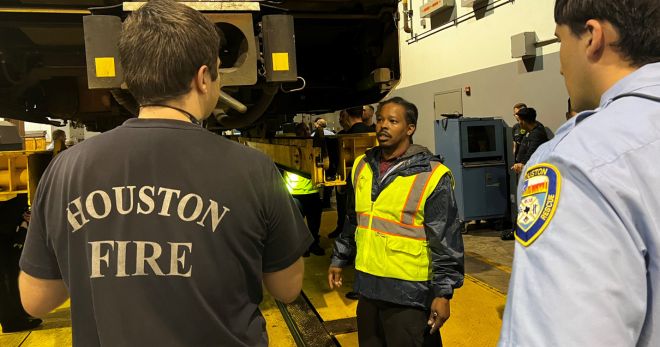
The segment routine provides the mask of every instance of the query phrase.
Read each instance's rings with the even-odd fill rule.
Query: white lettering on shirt
[[[156,261],[160,256],[162,252],[161,246],[158,243],[145,241],[133,241],[137,245],[136,264],[136,271],[135,276],[142,275],[148,275],[145,271],[145,264],[149,264],[153,272],[158,276],[162,276],[164,275]],[[147,257],[145,256],[146,250],[147,245],[151,246],[151,256]]]
[[[70,224],[73,229],[72,232],[76,231],[83,227],[89,221],[83,213],[83,208],[80,196],[71,202],[70,202],[67,208],[67,217]],[[71,204],[78,210],[75,212],[71,212]],[[76,219],[80,216],[80,220]]]
[[[86,208],[88,215],[96,219],[101,219],[105,218],[110,214],[111,210],[111,204],[109,195],[107,192],[100,190],[96,190],[91,193],[87,196],[86,203]],[[94,203],[94,196],[96,195],[100,196],[103,203],[103,213],[99,213]]]
[[[189,222],[193,221],[198,218],[202,211],[203,207],[203,203],[202,198],[198,195],[190,193],[192,194],[188,194],[182,198],[178,205],[178,209],[177,210],[179,218],[184,221]],[[187,217],[184,215],[186,206],[191,199],[195,199],[196,203],[195,208],[191,216]]]
[[[176,194],[177,199],[180,195],[180,190],[171,189],[167,188],[159,188],[158,195],[160,196],[162,192],[165,192],[165,195],[163,199],[161,212],[160,210],[159,215],[168,217],[170,216],[169,211],[170,204],[172,199],[172,194]]]
[[[222,215],[219,215],[218,205],[216,201],[210,200],[211,204],[204,215],[201,220],[196,223],[201,226],[205,226],[204,221],[211,211],[212,231],[214,232],[221,221],[224,217],[226,213],[231,210],[223,206],[223,211]]]
[[[133,214],[144,216],[155,215],[170,218],[175,217],[184,222],[194,223],[202,227],[207,227],[214,233],[231,209],[221,205],[216,200],[202,198],[199,194],[188,193],[179,199],[182,195],[180,190],[169,188],[150,186],[137,187],[133,186],[122,186],[120,187],[112,187],[110,193],[103,190],[94,190],[89,195],[78,197],[70,202],[67,206],[67,219],[72,232],[76,232],[95,220],[103,220],[112,214],[117,217],[126,216]],[[169,212],[174,205],[176,212],[174,216]],[[134,196],[137,189],[139,197]]]
[[[137,214],[150,214],[154,211],[155,207],[155,203],[153,198],[155,191],[155,186],[143,186],[139,191],[139,198],[141,202],[145,204],[147,209],[143,209],[138,202],[138,209]],[[148,190],[152,193],[149,195],[147,195],[146,192]]]
[[[192,271],[192,265],[188,266],[188,271],[185,273],[178,272],[180,263],[184,272],[186,268],[186,253],[185,248],[179,258],[178,255],[179,247],[184,247],[188,249],[188,253],[192,255],[192,243],[179,243],[167,242],[171,245],[170,260],[170,272],[167,274],[170,276],[174,276],[191,277]]]
[[[112,188],[115,192],[116,207],[119,214],[126,215],[132,212],[134,203],[134,192],[135,186],[128,186],[126,187],[114,187]],[[128,188],[129,192],[130,202],[128,209],[123,209],[124,204],[123,199],[123,190]]]
[[[90,262],[91,268],[90,279],[109,277],[152,276],[169,276],[192,277],[192,243],[167,242],[164,246],[156,242],[144,241],[125,241],[103,240],[89,242],[91,249],[91,257]],[[161,270],[161,266],[169,266],[166,273]],[[127,264],[134,264],[133,268],[127,268]],[[135,261],[128,262],[128,258]]]
[[[114,250],[114,241],[96,241],[94,242],[88,242],[92,245],[91,266],[91,273],[90,278],[94,278],[105,277],[101,273],[101,261],[105,262],[106,266],[110,266],[110,258],[109,260],[110,251],[106,252],[102,257],[101,254],[101,245],[105,244],[110,246],[111,250]]]

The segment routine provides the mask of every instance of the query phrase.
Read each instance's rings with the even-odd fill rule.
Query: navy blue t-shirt
[[[262,273],[282,270],[293,264],[311,244],[312,238],[279,173],[272,161],[263,154],[209,132],[196,125],[176,120],[131,119],[118,128],[84,141],[56,157],[41,179],[33,206],[32,218],[20,264],[23,271],[35,277],[45,279],[63,279],[70,292],[74,346],[213,346],[243,346],[268,345],[265,322],[257,307],[262,299]]]

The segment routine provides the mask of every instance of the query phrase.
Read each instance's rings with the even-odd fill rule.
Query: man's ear
[[[591,19],[586,22],[585,27],[587,29],[583,34],[581,38],[582,42],[586,45],[586,49],[587,59],[591,61],[596,61],[600,59],[607,45],[607,39],[605,36],[605,32],[602,22],[594,19]]]
[[[193,82],[193,86],[198,92],[203,93],[207,93],[209,87],[208,82],[209,84],[208,76],[210,76],[208,67],[206,65],[202,65],[198,70],[196,74]]]
[[[406,133],[408,136],[412,136],[416,130],[416,125],[414,124],[409,124],[408,127],[408,129]]]

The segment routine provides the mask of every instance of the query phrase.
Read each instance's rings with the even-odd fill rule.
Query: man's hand
[[[511,170],[518,174],[520,174],[522,171],[524,167],[525,166],[521,163],[515,163],[511,168]]]
[[[430,326],[430,334],[434,334],[450,317],[450,304],[449,299],[439,297],[434,299],[431,305],[431,310],[427,324]]]
[[[330,289],[333,289],[338,288],[342,286],[342,268],[330,266],[328,272],[328,281]]]

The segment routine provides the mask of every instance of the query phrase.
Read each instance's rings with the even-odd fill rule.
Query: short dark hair
[[[524,103],[516,103],[513,107],[514,109],[518,109],[525,108],[528,106]]]
[[[296,136],[301,137],[308,137],[310,136],[310,132],[308,127],[304,122],[300,122],[295,125],[295,130]]]
[[[516,114],[520,119],[525,121],[528,122],[532,122],[536,121],[536,119],[537,113],[535,109],[530,107],[524,107],[519,110]]]
[[[622,55],[625,59],[630,61],[632,65],[637,67],[660,61],[660,10],[660,1],[656,0],[556,0],[554,12],[555,22],[560,25],[568,25],[574,35],[579,36],[586,32],[585,23],[591,19],[603,20],[611,23],[617,31],[620,37],[618,42],[613,45]]]
[[[352,118],[360,118],[360,120],[362,116],[362,112],[363,108],[360,106],[358,107],[354,107],[348,108],[345,110],[349,117]]]
[[[151,0],[134,12],[125,20],[119,42],[119,54],[125,77],[125,81],[129,90],[140,104],[156,103],[171,100],[188,93],[191,89],[190,83],[201,66],[206,65],[214,81],[218,78],[217,62],[220,45],[220,38],[218,30],[203,14],[187,6],[171,0]]]
[[[65,140],[66,140],[66,135],[65,131],[60,129],[57,129],[52,132],[52,141],[54,141],[58,139]]]
[[[405,118],[407,124],[412,124],[416,126],[418,118],[418,110],[416,106],[412,103],[400,97],[393,97],[378,104],[378,110],[377,114],[379,114],[382,107],[388,104],[392,103],[400,105],[404,108],[405,112]]]

